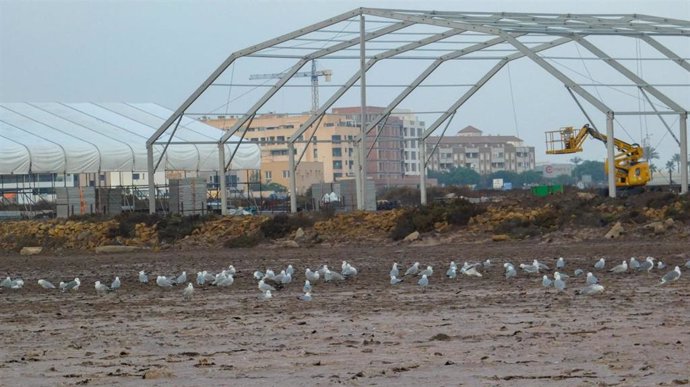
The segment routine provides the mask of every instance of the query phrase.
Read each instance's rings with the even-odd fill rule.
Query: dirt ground
[[[687,384],[690,377],[690,271],[671,285],[657,286],[663,272],[618,274],[598,273],[606,292],[597,296],[576,296],[573,290],[583,286],[585,277],[569,278],[565,294],[541,287],[541,276],[521,274],[510,282],[503,278],[503,262],[528,263],[535,257],[554,265],[556,256],[565,256],[568,274],[577,268],[590,269],[598,257],[608,257],[607,268],[631,256],[654,256],[673,266],[686,263],[687,242],[635,241],[561,243],[512,242],[426,246],[397,245],[325,248],[272,249],[268,248],[99,255],[81,253],[27,257],[9,255],[0,258],[0,274],[24,277],[27,286],[20,290],[0,289],[0,385],[278,385],[495,385],[526,386],[593,385],[641,386]],[[137,283],[138,270],[167,275],[203,270],[218,272],[232,263],[239,271],[231,288],[197,288],[192,301],[183,301],[180,286],[169,290]],[[360,270],[358,278],[342,283],[316,283],[310,303],[298,301],[304,279],[304,268],[325,264],[338,269],[345,258]],[[295,281],[268,301],[261,301],[252,271],[269,267],[280,270],[290,263],[298,269]],[[406,267],[415,261],[435,266],[428,289],[421,290],[414,279],[393,288],[388,282],[388,273],[394,260]],[[444,275],[450,260],[461,262],[491,258],[495,264],[480,278],[465,277],[449,280]],[[83,283],[77,292],[62,293],[41,289],[35,282],[41,277],[56,283],[79,276]],[[98,297],[93,286],[95,279],[109,283],[118,274],[124,283],[119,291]]]

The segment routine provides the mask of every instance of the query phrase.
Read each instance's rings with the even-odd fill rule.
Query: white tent
[[[146,141],[173,112],[153,103],[132,104],[128,103],[0,103],[0,174],[57,173],[79,173],[147,171]],[[203,142],[207,144],[170,144],[158,169],[197,171],[218,171],[218,144],[213,144],[223,136],[223,131],[192,119],[183,118],[173,138],[172,142]],[[237,148],[230,169],[260,169],[260,150],[258,144],[244,143]],[[225,155],[227,164],[237,144],[227,143]],[[164,145],[155,145],[154,158],[158,160]],[[166,133],[159,142],[168,141],[170,134]],[[240,141],[234,136],[230,141]]]

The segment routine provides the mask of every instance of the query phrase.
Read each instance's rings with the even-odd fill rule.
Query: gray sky
[[[232,52],[360,6],[387,8],[429,9],[463,11],[550,12],[561,13],[641,13],[690,20],[690,0],[650,1],[555,1],[326,1],[56,1],[0,0],[0,101],[107,101],[152,102],[174,109]],[[448,133],[452,133],[467,125],[473,125],[491,134],[515,134],[536,147],[538,161],[567,161],[569,156],[547,158],[544,154],[544,131],[568,125],[581,126],[585,121],[561,84],[524,58],[503,70],[460,111]],[[648,134],[650,144],[662,151],[661,166],[678,148],[656,117],[620,119],[625,129],[616,129],[625,140],[639,142]],[[690,84],[690,74],[677,66],[664,67],[654,62],[632,62],[629,67],[654,82]],[[417,111],[442,110],[464,91],[448,89],[412,98],[400,106]],[[368,76],[369,82],[402,82],[414,78],[427,64],[405,64],[382,68]],[[440,73],[433,82],[472,83],[491,65],[463,62],[461,68]],[[270,107],[276,111],[302,111],[308,109],[308,89],[290,89],[280,93]],[[590,91],[625,109],[636,109],[641,106],[634,88],[622,90],[629,94],[598,88]],[[284,69],[285,62],[271,67],[264,63],[253,62],[236,66],[235,82],[246,82],[249,72],[278,72]],[[603,82],[615,76],[605,67],[588,62],[567,65],[576,74],[586,75],[589,71]],[[334,69],[333,85],[343,83],[356,68],[357,63],[345,64],[321,61],[319,67]],[[241,99],[242,90],[234,89],[231,93],[233,101],[228,111],[243,111],[261,94],[251,93]],[[599,42],[614,55],[635,56],[636,45],[624,46],[605,38]],[[581,158],[603,160],[606,148],[598,142],[588,142]],[[385,105],[396,90],[371,90],[370,104]],[[685,107],[690,109],[690,93],[687,87],[667,90]],[[204,102],[208,108],[227,103],[227,91],[218,91]],[[689,39],[668,42],[684,57],[690,57]],[[597,125],[604,126],[604,117],[590,108]],[[321,102],[336,89],[322,89]],[[424,114],[421,119],[430,124],[437,116]],[[678,124],[675,116],[669,119],[677,133]],[[355,97],[340,104],[357,103]]]

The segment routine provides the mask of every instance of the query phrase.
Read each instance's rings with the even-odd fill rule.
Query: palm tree
[[[582,158],[576,156],[576,157],[571,158],[570,161],[571,162],[577,166],[578,165],[583,161]]]
[[[657,166],[653,163],[650,163],[649,166],[650,173],[653,174],[659,170]]]
[[[681,154],[677,153],[672,156],[671,161],[672,161],[677,164],[677,170],[680,171],[680,155]]]
[[[650,161],[655,159],[659,159],[659,155],[655,148],[649,145],[644,145],[643,147],[644,159]]]
[[[675,168],[675,163],[673,159],[672,159],[668,161],[667,162],[665,166],[667,170],[669,173],[669,183],[671,186],[672,182],[672,172]]]

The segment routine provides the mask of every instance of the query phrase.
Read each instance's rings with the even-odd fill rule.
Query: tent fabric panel
[[[64,151],[62,155],[66,154],[65,161],[65,170],[69,171],[74,170],[80,170],[84,172],[98,172],[100,165],[100,153],[98,148],[93,144],[88,143],[73,135],[67,134],[39,122],[29,116],[23,115],[13,110],[11,104],[4,104],[0,110],[0,120],[37,136],[53,142]]]
[[[33,105],[74,122],[78,124],[89,128],[93,131],[113,138],[129,146],[130,158],[124,165],[113,171],[146,171],[147,157],[145,147],[143,149],[137,144],[144,143],[148,138],[146,134],[139,134],[113,124],[95,117],[89,114],[88,109],[83,111],[75,107],[76,104],[44,103],[37,103]],[[87,107],[91,104],[83,104]]]
[[[131,169],[132,157],[131,149],[125,143],[116,141],[110,138],[88,129],[87,127],[80,125],[61,116],[41,109],[35,106],[28,104],[4,104],[8,107],[21,114],[29,116],[34,120],[49,126],[64,133],[68,133],[72,136],[82,139],[89,144],[93,144],[98,149],[99,157],[99,171],[115,171]]]
[[[0,171],[9,171],[9,174],[28,174],[31,166],[31,162],[29,154],[26,147],[11,140],[4,137],[0,137]],[[0,127],[0,131],[2,131],[1,126]]]

